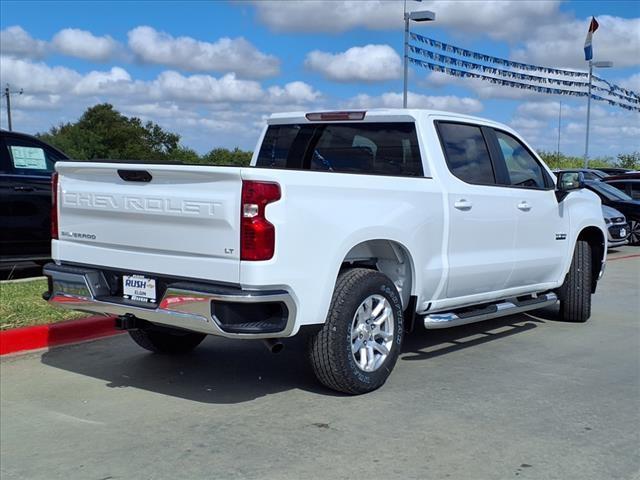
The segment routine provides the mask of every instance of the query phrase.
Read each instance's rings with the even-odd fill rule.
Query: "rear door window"
[[[29,175],[47,175],[53,172],[55,162],[62,159],[50,149],[41,144],[27,139],[6,137],[5,144],[8,155],[9,165],[14,173]]]
[[[480,127],[467,124],[443,122],[437,122],[437,129],[440,136],[448,167],[452,174],[466,183],[485,185],[495,185],[496,179],[488,147]]]
[[[400,176],[423,176],[422,162],[414,123],[372,123],[350,124],[339,123],[333,124],[272,125],[267,129],[256,163],[256,167],[300,169],[319,171]]]

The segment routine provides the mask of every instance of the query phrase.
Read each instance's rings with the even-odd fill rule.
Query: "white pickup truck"
[[[137,343],[153,352],[176,353],[193,350],[208,334],[240,339],[265,339],[274,351],[282,347],[280,339],[306,331],[309,335],[309,357],[319,381],[331,389],[354,394],[368,392],[384,384],[401,351],[403,336],[418,321],[428,329],[445,328],[538,308],[559,302],[559,318],[582,323],[590,316],[591,296],[604,269],[607,237],[598,197],[577,183],[556,186],[553,174],[528,144],[506,125],[474,117],[426,110],[384,109],[367,111],[276,114],[269,118],[249,167],[230,167],[90,162],[58,162],[53,183],[52,259],[43,271],[50,282],[45,298],[61,307],[118,316],[117,326],[128,331]]]

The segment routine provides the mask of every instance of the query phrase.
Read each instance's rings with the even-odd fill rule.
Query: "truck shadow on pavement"
[[[427,330],[419,324],[420,320],[416,319],[416,331],[406,336],[404,341],[403,353],[399,359],[409,361],[424,360],[460,350],[480,345],[485,343],[502,339],[534,329],[539,324],[556,320],[558,306],[552,306],[533,311],[528,314],[518,314],[481,322],[450,328],[443,329]]]
[[[135,345],[127,334],[97,341],[57,348],[43,354],[41,360],[43,364],[77,374],[105,381],[108,388],[119,389],[132,388],[203,403],[220,404],[234,404],[250,401],[271,394],[298,389],[327,396],[343,396],[322,386],[316,381],[306,357],[306,337],[297,337],[285,340],[286,347],[282,353],[273,355],[258,341],[237,341],[209,336],[196,350],[188,354],[176,356],[152,354]],[[426,331],[422,329],[406,336],[401,360],[424,360],[531,330],[546,317],[553,318],[551,313],[536,311],[536,318],[526,315],[517,315],[449,329]],[[402,368],[402,361],[395,368]]]

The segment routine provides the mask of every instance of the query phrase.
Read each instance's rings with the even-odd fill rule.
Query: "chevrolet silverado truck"
[[[581,178],[558,187],[550,170],[523,139],[509,127],[493,121],[444,112],[404,109],[379,110],[274,114],[267,121],[249,167],[235,167],[86,162],[57,162],[53,181],[52,260],[44,269],[50,285],[44,296],[51,303],[71,309],[118,316],[117,324],[145,349],[161,353],[183,353],[195,348],[208,334],[238,339],[264,339],[274,351],[282,347],[281,339],[307,332],[310,363],[322,385],[354,395],[380,388],[389,375],[401,351],[403,336],[418,323],[428,329],[451,327],[557,304],[561,320],[584,323],[590,316],[591,298],[605,267],[607,238],[599,197],[583,187]]]

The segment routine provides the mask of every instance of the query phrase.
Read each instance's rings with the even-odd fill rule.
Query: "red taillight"
[[[52,174],[51,183],[52,194],[51,199],[51,239],[58,239],[58,215],[57,211],[58,195],[58,174],[59,173],[55,172]]]
[[[255,181],[243,181],[242,186],[241,221],[241,260],[257,261],[262,260],[268,260],[273,257],[275,246],[275,226],[265,219],[265,208],[267,204],[277,201],[281,198],[280,186],[276,183]]]

